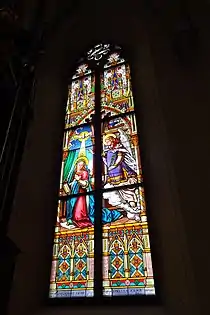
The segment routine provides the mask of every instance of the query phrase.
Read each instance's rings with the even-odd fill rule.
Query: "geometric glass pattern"
[[[109,44],[99,44],[90,50],[85,61],[80,64],[75,73],[69,86],[65,117],[65,127],[63,139],[62,158],[56,222],[55,228],[49,297],[54,298],[80,298],[97,296],[95,286],[98,280],[102,285],[101,295],[105,297],[143,295],[155,295],[155,289],[146,208],[139,143],[139,136],[134,108],[130,69],[125,59],[121,55],[121,48],[116,45],[114,51]],[[95,272],[95,263],[101,261],[103,278]],[[102,242],[101,252],[94,252],[97,242]],[[97,191],[100,191],[100,204],[97,198]],[[103,229],[96,235],[99,225]],[[100,223],[98,215],[102,217]]]
[[[82,234],[78,229],[72,233],[70,230],[66,233],[66,229],[60,229],[58,225],[56,228],[57,232],[55,233],[54,246],[52,269],[51,274],[50,297],[68,297],[66,298],[74,297],[93,296],[93,254],[93,229],[88,230],[90,231]]]

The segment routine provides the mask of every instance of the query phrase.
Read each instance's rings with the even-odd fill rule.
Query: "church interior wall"
[[[201,37],[200,50],[196,60],[186,68],[179,64],[173,53],[168,35],[163,29],[158,19],[153,19],[152,15],[141,12],[136,12],[134,8],[122,6],[120,10],[115,6],[109,14],[105,9],[96,18],[84,4],[83,13],[77,12],[71,20],[65,19],[56,31],[50,35],[45,54],[41,56],[37,66],[36,75],[37,83],[33,119],[29,129],[9,228],[9,235],[15,242],[21,251],[17,261],[9,309],[9,314],[49,314],[70,312],[67,308],[51,309],[43,306],[49,285],[49,279],[53,231],[57,206],[57,194],[60,174],[61,149],[68,76],[76,60],[91,44],[102,40],[115,42],[128,49],[130,54],[134,87],[136,109],[140,127],[141,145],[149,223],[151,231],[152,253],[154,248],[155,269],[162,302],[162,306],[118,309],[117,312],[138,311],[144,314],[183,314],[187,312],[193,314],[201,314],[200,304],[205,305],[208,287],[209,272],[205,266],[209,265],[209,256],[206,252],[208,245],[208,222],[209,152],[209,95],[208,86],[209,77],[208,44],[204,45],[205,36]],[[104,313],[105,309],[90,309],[86,310],[82,309],[74,309],[75,313]],[[116,310],[108,310],[113,314]]]

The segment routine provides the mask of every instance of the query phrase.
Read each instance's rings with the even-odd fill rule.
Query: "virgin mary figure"
[[[91,227],[93,225],[94,217],[94,204],[93,200],[90,195],[85,195],[85,193],[90,191],[91,189],[89,177],[89,171],[87,167],[88,161],[87,157],[81,156],[76,160],[74,169],[69,182],[72,195],[82,194],[75,197],[70,198],[67,202],[67,212],[66,219],[68,225],[74,225],[81,228],[87,227]]]
[[[91,227],[94,225],[94,196],[91,194],[86,194],[92,190],[90,183],[90,173],[88,169],[88,160],[86,156],[81,153],[75,162],[75,166],[71,175],[69,179],[69,185],[71,189],[71,194],[76,196],[68,199],[66,206],[67,207],[66,216],[67,225],[80,228]],[[117,210],[110,210],[106,208],[102,208],[102,224],[109,223],[118,219],[123,215]]]

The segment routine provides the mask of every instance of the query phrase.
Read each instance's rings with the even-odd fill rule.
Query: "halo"
[[[79,161],[83,161],[87,166],[89,162],[89,161],[87,157],[85,155],[82,155],[78,156],[78,157],[75,161],[75,166]]]
[[[116,135],[112,133],[109,133],[105,135],[104,134],[103,141],[105,144],[106,139],[111,137],[116,138]]]

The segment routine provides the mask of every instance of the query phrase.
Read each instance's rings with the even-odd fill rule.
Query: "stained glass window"
[[[132,89],[130,68],[123,56],[120,47],[100,44],[88,51],[86,58],[78,67],[69,86],[65,118],[65,127],[63,141],[63,156],[61,168],[60,184],[57,217],[54,238],[53,256],[50,285],[50,298],[57,298],[97,297],[134,296],[155,296],[155,290],[148,227],[140,153],[139,142]]]

